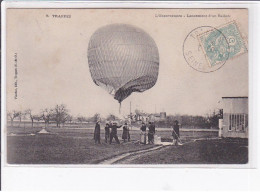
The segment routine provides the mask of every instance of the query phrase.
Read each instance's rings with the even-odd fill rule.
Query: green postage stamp
[[[212,67],[227,60],[231,59],[244,53],[247,52],[247,49],[239,30],[237,25],[235,21],[233,21],[228,23],[221,27],[213,29],[202,34],[198,35],[198,38],[205,55],[206,58],[209,63],[210,66]]]

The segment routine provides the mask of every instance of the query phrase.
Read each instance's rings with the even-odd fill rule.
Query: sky
[[[7,9],[7,59],[6,70],[7,110],[24,110],[30,107],[35,113],[45,108],[50,108],[58,104],[65,104],[72,115],[93,116],[96,112],[104,116],[109,114],[124,115],[130,113],[130,101],[132,106],[132,111],[136,109],[151,113],[164,111],[168,114],[204,115],[217,108],[221,108],[221,96],[248,96],[248,54],[244,53],[229,60],[217,71],[209,73],[198,72],[190,67],[185,60],[182,51],[184,41],[189,32],[200,26],[210,26],[217,27],[235,20],[245,41],[248,33],[248,19],[247,10],[231,9],[210,9],[206,10],[198,9],[137,9],[56,9]],[[154,39],[159,51],[159,72],[158,79],[154,87],[142,93],[133,93],[121,103],[121,113],[119,113],[119,103],[103,89],[94,84],[90,74],[87,57],[88,43],[91,36],[97,29],[103,26],[116,23],[131,24],[144,30]],[[201,18],[193,17],[189,18],[155,17],[156,14],[178,14],[182,15],[193,14],[223,14],[230,15],[229,17]],[[14,56],[17,52],[17,99],[14,98],[15,94],[15,65]],[[69,18],[58,18],[54,15],[69,15]]]

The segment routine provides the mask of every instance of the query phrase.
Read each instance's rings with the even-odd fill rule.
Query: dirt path
[[[134,157],[135,155],[136,157],[141,156],[138,154],[142,154],[142,155],[146,153],[150,153],[151,152],[159,149],[165,146],[161,145],[159,146],[153,147],[148,149],[136,151],[128,153],[121,154],[110,159],[105,160],[99,163],[100,164],[114,164],[125,159],[129,157],[130,158]]]
[[[113,163],[116,164],[132,164],[132,161],[140,157],[144,157],[145,156],[153,153],[159,151],[157,150],[161,150],[165,149],[169,147],[169,145],[167,146],[160,146],[160,148],[148,151],[149,152],[144,152],[139,155],[140,154],[135,154],[128,156],[127,156],[120,160],[118,160],[115,162]]]
[[[157,149],[149,149],[149,150],[145,152],[140,152],[142,153],[138,152],[138,153],[136,152],[127,156],[124,157],[120,159],[115,161],[113,164],[131,164],[133,160],[137,159],[138,158],[143,157],[147,155],[151,154],[158,151],[159,150],[161,150],[169,148],[169,146],[175,146],[173,145],[163,145],[161,146]],[[188,144],[198,141],[205,140],[215,140],[220,138],[197,138],[199,139],[194,139],[189,141],[183,142],[182,146],[183,145]]]
[[[99,164],[131,164],[131,161],[136,159],[137,158],[142,157],[146,155],[152,153],[150,152],[155,152],[159,150],[160,149],[164,149],[170,146],[171,145],[162,145],[154,147],[148,149],[136,151],[128,153],[125,153],[121,154],[109,159],[101,161]],[[199,139],[195,139],[185,142],[183,142],[183,146],[185,144],[188,144],[196,141],[205,140],[209,140],[220,139],[218,138],[197,138]]]

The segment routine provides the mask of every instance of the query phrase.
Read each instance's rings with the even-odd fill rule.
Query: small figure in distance
[[[107,141],[109,140],[110,134],[110,126],[107,122],[105,128],[105,142],[108,143]]]
[[[148,135],[148,144],[154,144],[154,139],[155,131],[155,127],[154,123],[150,122],[149,123],[148,130],[149,128]]]
[[[175,140],[175,145],[182,145],[181,141],[180,140],[179,125],[177,120],[175,120],[174,123],[172,135]]]
[[[117,126],[117,123],[115,122],[113,122],[113,125],[111,127],[110,140],[110,144],[111,144],[114,137],[118,145],[119,144],[120,144],[117,134],[117,128],[119,128],[123,126],[121,125],[122,126]]]
[[[144,122],[142,122],[142,125],[140,129],[141,130],[140,137],[140,143],[145,145],[146,143],[146,126]]]
[[[127,138],[128,142],[130,141],[130,137],[129,128],[127,124],[127,123],[126,121],[123,127],[123,131],[122,138],[124,141],[125,143],[126,141]]]
[[[98,143],[100,144],[100,121],[97,121],[95,126],[94,135],[95,144]]]

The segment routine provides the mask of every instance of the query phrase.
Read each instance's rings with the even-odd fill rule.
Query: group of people
[[[150,122],[149,121],[148,128],[148,144],[154,144],[155,127],[154,123]],[[142,122],[142,125],[140,129],[141,130],[140,139],[140,143],[145,144],[146,144],[146,131],[147,127],[144,122],[143,124]]]
[[[112,122],[114,123],[106,123],[105,130],[105,142],[108,143],[108,139],[110,144],[111,144],[113,139],[115,139],[116,143],[119,144],[120,144],[120,142],[117,135],[117,129],[122,127],[122,125],[118,126],[116,122]],[[100,145],[100,122],[99,120],[96,124],[94,132],[94,137],[95,143],[99,143]],[[130,137],[129,128],[127,123],[125,123],[123,127],[123,131],[122,138],[126,143],[126,140],[130,141]]]
[[[148,122],[148,126],[143,122],[140,128],[141,131],[140,136],[140,143],[142,144],[146,144],[146,135],[148,135],[148,144],[154,144],[154,136],[156,131],[155,128],[155,124],[152,122]],[[108,140],[111,145],[113,138],[117,142],[115,143],[120,144],[117,133],[117,129],[122,127],[122,125],[117,125],[117,122],[112,122],[114,123],[109,122],[111,123],[106,123],[105,128],[105,142],[108,143]],[[178,145],[179,141],[179,135],[180,137],[179,130],[179,125],[177,120],[174,122],[172,135],[175,140],[175,144]],[[122,138],[124,142],[129,141],[130,141],[130,136],[129,127],[127,123],[125,123],[123,127],[123,129]],[[95,142],[100,144],[100,129],[101,131],[100,125],[100,121],[98,121],[95,126],[94,134],[94,138]],[[148,127],[148,133],[146,132]]]
[[[177,120],[174,121],[174,122],[172,134],[176,146],[177,145],[182,145],[179,136],[180,138],[179,128],[179,124]],[[154,123],[150,122],[149,121],[148,128],[148,144],[154,144],[155,127]],[[145,144],[146,144],[146,131],[147,125],[146,127],[145,123],[142,123],[141,129],[140,142],[140,143]]]

